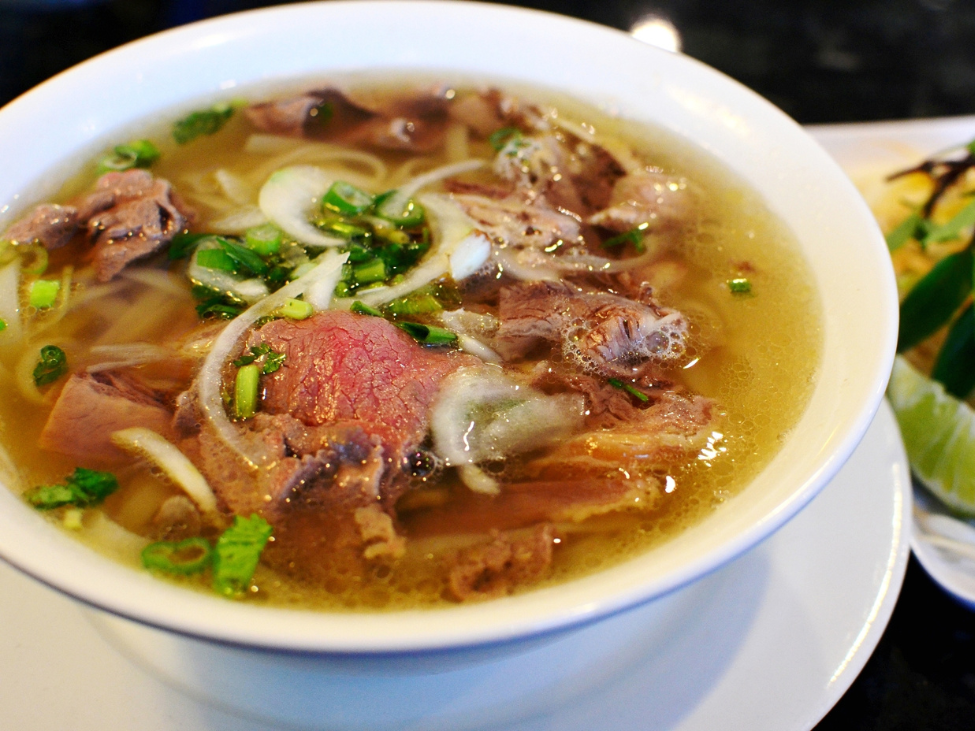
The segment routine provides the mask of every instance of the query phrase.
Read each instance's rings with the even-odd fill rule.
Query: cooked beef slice
[[[41,204],[34,208],[32,212],[9,227],[2,238],[21,245],[37,242],[49,250],[58,248],[68,243],[79,229],[79,211],[73,206],[64,206],[52,204]]]
[[[109,371],[93,374],[72,375],[66,383],[57,400],[39,439],[41,448],[72,456],[86,463],[92,462],[111,464],[123,461],[127,455],[111,443],[110,437],[113,432],[132,427],[145,427],[168,437],[171,433],[172,411],[167,404],[165,395],[146,387],[131,377]]]
[[[79,210],[89,210],[93,213],[87,220],[88,235],[94,246],[93,252],[96,275],[100,281],[109,281],[131,262],[159,251],[187,226],[190,214],[174,194],[168,181],[155,178],[146,170],[135,169],[127,171],[106,173],[98,180],[95,191],[84,197],[78,204]]]
[[[454,564],[449,573],[449,591],[455,600],[464,601],[476,598],[493,598],[509,594],[520,585],[528,585],[543,577],[552,561],[554,533],[550,525],[541,525],[530,531],[495,533],[491,542],[466,549],[453,558]]]

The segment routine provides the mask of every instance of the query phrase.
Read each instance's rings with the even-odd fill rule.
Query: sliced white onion
[[[217,512],[217,500],[207,481],[191,461],[174,445],[157,433],[147,428],[134,427],[112,433],[110,438],[113,444],[127,452],[144,458],[163,471],[172,482],[182,489],[204,514],[213,514]]]
[[[253,192],[249,185],[240,177],[232,173],[225,169],[221,168],[214,173],[214,177],[228,199],[240,206],[244,206],[253,203]]]
[[[479,231],[474,231],[457,243],[449,257],[449,271],[455,281],[460,281],[474,274],[481,269],[490,257],[492,247],[487,235]]]
[[[86,371],[92,373],[119,368],[137,366],[169,359],[179,356],[172,349],[148,343],[131,343],[127,344],[97,345],[92,347],[89,353],[93,356],[106,359],[86,367]]]
[[[258,203],[262,212],[277,226],[303,244],[314,247],[334,247],[343,246],[347,243],[344,239],[326,236],[307,220],[335,180],[320,168],[308,165],[295,165],[274,172],[260,190]]]
[[[562,280],[555,270],[530,265],[525,265],[518,261],[517,252],[513,252],[506,249],[494,248],[493,253],[500,271],[514,278],[525,281],[546,281],[557,282]]]
[[[274,312],[289,300],[302,294],[318,282],[331,282],[330,289],[334,290],[348,255],[331,250],[319,257],[317,266],[302,276],[256,303],[229,323],[215,340],[201,368],[197,383],[200,408],[220,439],[229,447],[240,455],[251,468],[256,468],[270,459],[270,455],[266,448],[256,440],[250,448],[246,447],[239,431],[227,416],[221,395],[223,367],[230,353],[244,334],[257,320]]]
[[[431,410],[430,425],[435,452],[450,466],[475,465],[483,461],[503,459],[511,455],[543,447],[567,436],[581,428],[584,417],[585,401],[581,394],[548,395],[516,381],[495,365],[462,367],[443,380],[440,392]],[[485,484],[480,475],[463,469],[458,473],[468,486],[477,491],[484,491]],[[482,414],[477,418],[472,418],[471,413]]]
[[[500,487],[497,481],[484,472],[482,469],[472,464],[465,464],[458,467],[458,473],[465,485],[474,492],[482,494],[495,495],[500,494]]]
[[[0,270],[0,317],[7,325],[6,329],[0,333],[0,345],[13,345],[19,343],[23,336],[23,328],[19,308],[20,258],[19,256]]]
[[[389,200],[387,204],[390,210],[402,210],[408,201],[424,188],[434,183],[450,177],[475,170],[485,165],[487,161],[474,159],[450,164],[435,169],[415,177],[403,184]]]

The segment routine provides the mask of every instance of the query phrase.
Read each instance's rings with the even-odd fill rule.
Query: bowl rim
[[[892,272],[878,270],[873,282],[865,281],[879,299],[874,308],[876,337],[857,354],[859,406],[832,427],[829,441],[788,497],[760,510],[748,529],[714,539],[710,548],[651,580],[637,579],[644,556],[567,583],[475,605],[373,614],[327,613],[236,604],[191,592],[112,562],[51,527],[8,490],[0,491],[0,557],[43,582],[86,603],[153,626],[219,642],[281,650],[382,655],[390,653],[445,650],[514,641],[579,625],[659,597],[706,575],[771,534],[809,502],[845,462],[866,431],[884,393],[897,339],[897,297]],[[787,116],[746,87],[691,58],[653,48],[611,28],[536,10],[448,0],[342,0],[265,8],[198,22],[134,41],[66,70],[0,109],[0,141],[19,130],[33,129],[42,141],[58,131],[57,123],[43,118],[45,110],[69,97],[80,104],[64,153],[75,160],[92,158],[95,143],[135,119],[135,109],[151,109],[153,84],[178,83],[148,62],[182,64],[189,55],[240,57],[239,44],[264,38],[286,53],[275,33],[284,26],[294,31],[317,23],[335,26],[360,22],[406,23],[420,14],[439,29],[471,24],[483,40],[490,31],[508,26],[521,39],[538,32],[566,43],[586,42],[566,64],[574,70],[598,48],[644,63],[628,82],[646,94],[667,87],[666,103],[688,110],[689,123],[677,132],[692,140],[708,132],[747,145],[761,145],[765,125],[803,161],[803,170],[822,177],[820,192],[831,205],[840,200],[863,244],[865,261],[889,261],[883,239],[865,203],[832,159]],[[72,90],[106,77],[118,82],[125,93],[123,119],[96,110]],[[428,66],[416,60],[436,57],[435,48],[419,52],[413,39],[390,51],[388,68],[427,70]],[[287,62],[271,62],[267,72],[248,68],[247,86],[288,77]],[[207,68],[204,81],[194,81],[193,89],[206,89],[212,97],[238,84]],[[0,217],[18,198],[0,186]],[[723,161],[721,140],[700,145]],[[54,161],[24,144],[23,158]],[[304,74],[326,76],[321,56],[314,56],[317,67]],[[621,60],[601,59],[602,68],[623,69]],[[166,96],[197,101],[203,93],[180,96],[170,89]],[[579,69],[580,83],[598,84]],[[478,74],[465,56],[464,73]],[[574,94],[562,80],[551,87]],[[172,111],[174,104],[158,102],[156,109]],[[463,52],[457,41],[449,39],[453,53]],[[538,63],[556,73],[549,59]],[[544,88],[545,81],[520,80]],[[410,28],[421,36],[432,31]],[[540,46],[553,49],[551,39]]]

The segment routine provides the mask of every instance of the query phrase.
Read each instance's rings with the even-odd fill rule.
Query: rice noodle
[[[474,159],[476,160],[468,160],[439,167],[416,177],[403,184],[389,201],[389,208],[395,209],[396,203],[401,201],[400,208],[404,208],[409,199],[414,197],[420,190],[434,183],[450,177],[475,170],[484,166],[487,161]]]
[[[183,279],[169,272],[155,269],[143,268],[126,269],[121,275],[121,278],[156,288],[176,296],[189,297],[189,293]]]
[[[119,344],[95,346],[89,351],[91,356],[107,359],[88,366],[85,370],[90,373],[119,368],[136,366],[180,357],[171,349],[148,343],[127,343]]]
[[[221,168],[214,172],[214,177],[223,192],[229,200],[241,206],[254,203],[256,196],[256,190],[251,186],[242,178],[225,169]]]
[[[219,438],[242,458],[250,468],[255,469],[266,462],[270,457],[265,446],[255,442],[250,450],[246,447],[239,431],[226,415],[222,397],[222,369],[231,352],[248,329],[259,319],[271,314],[288,300],[303,294],[306,290],[320,282],[331,282],[328,292],[334,290],[348,255],[331,250],[320,257],[315,268],[289,284],[264,298],[239,315],[227,325],[215,340],[201,368],[197,382],[200,408]]]
[[[134,427],[112,433],[110,438],[113,444],[126,451],[144,458],[163,471],[172,482],[182,489],[205,515],[217,514],[217,500],[212,490],[204,477],[188,458],[175,446],[156,432],[142,427]]]
[[[23,337],[23,328],[20,315],[19,301],[20,267],[20,258],[18,257],[0,270],[0,318],[6,323],[7,327],[0,335],[0,344],[7,345],[14,345],[20,342]]]
[[[130,562],[133,556],[138,556],[141,552],[151,541],[130,531],[109,518],[103,510],[90,510],[86,512],[83,531],[87,538],[97,546],[110,549],[117,559],[124,562]]]
[[[220,218],[211,221],[208,228],[216,233],[237,234],[242,234],[248,229],[262,225],[268,222],[268,218],[257,205],[248,205],[230,211]]]

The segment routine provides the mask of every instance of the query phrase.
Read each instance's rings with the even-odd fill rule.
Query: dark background
[[[684,52],[713,66],[748,85],[804,124],[975,114],[975,3],[956,0],[807,0],[803,2],[708,0],[606,0],[599,2],[554,0],[519,4],[567,14],[626,30],[651,11],[671,21],[680,33]],[[912,559],[899,603],[889,627],[861,676],[816,730],[825,731],[898,729],[904,731],[975,730],[975,615],[949,600]],[[41,81],[91,56],[153,32],[211,16],[278,3],[255,0],[0,0],[0,105],[7,102]]]

